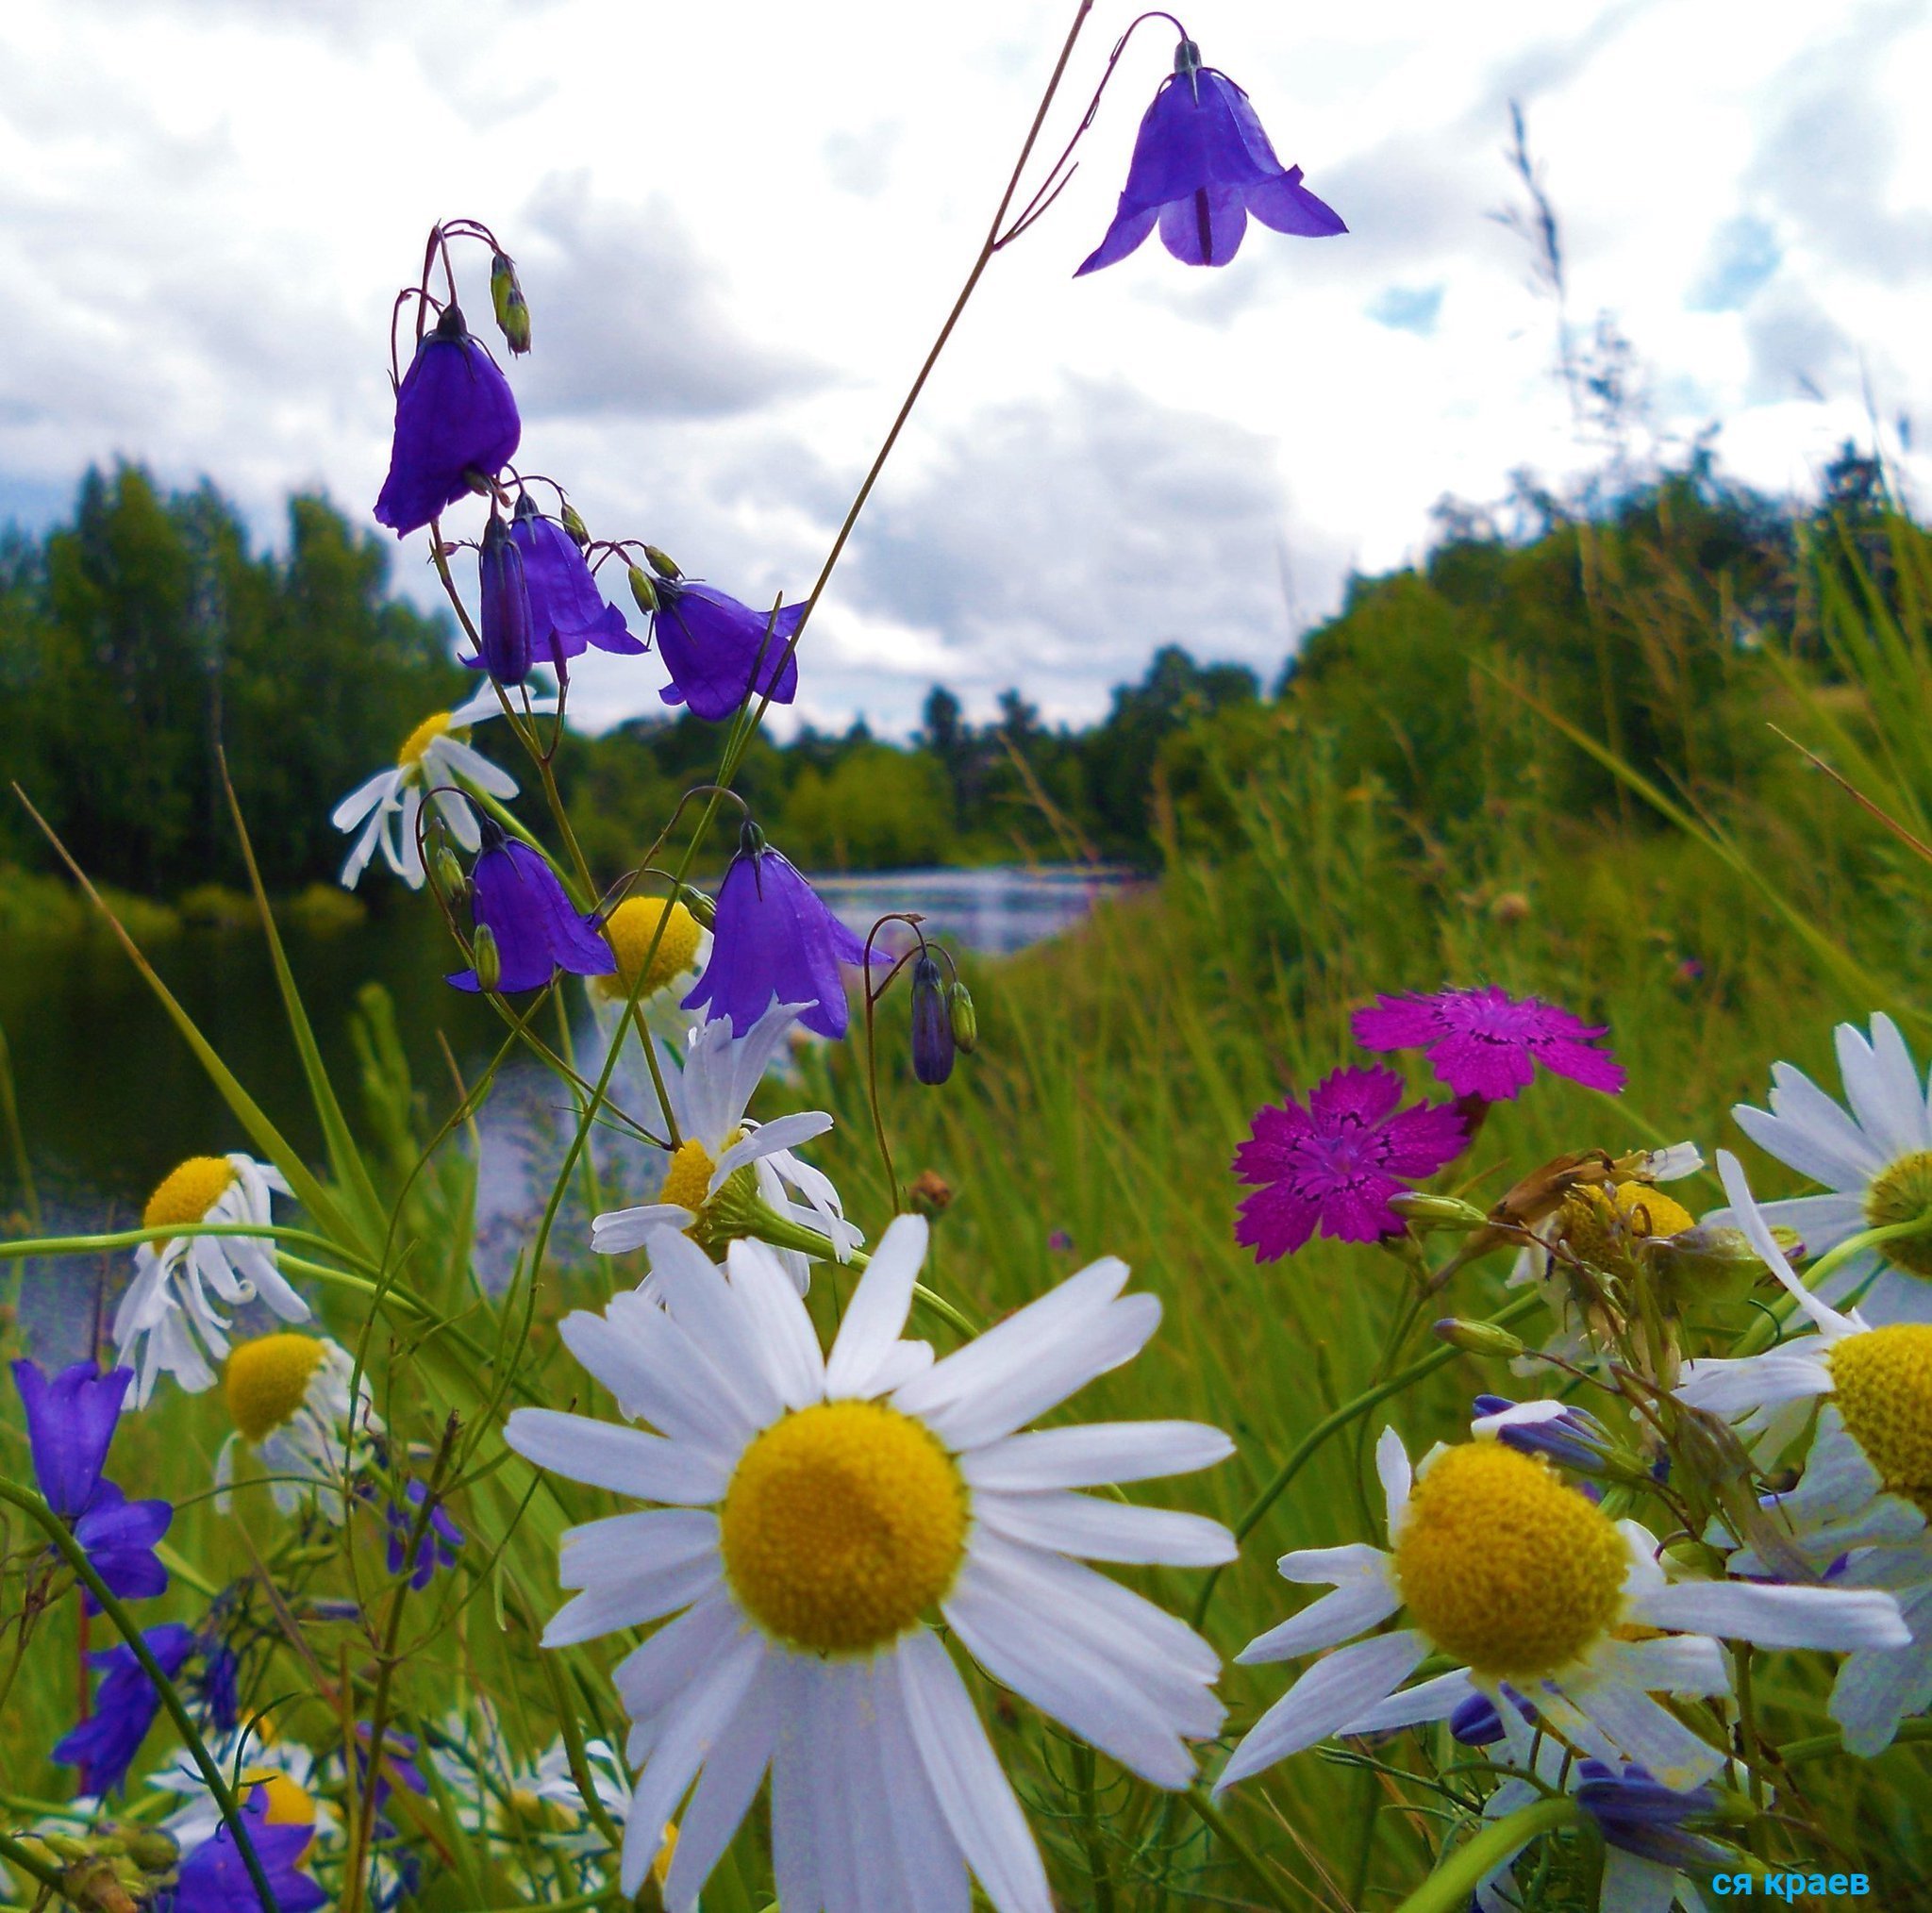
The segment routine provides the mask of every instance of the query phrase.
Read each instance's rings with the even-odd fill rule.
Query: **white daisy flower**
[[[241,1343],[228,1355],[223,1390],[234,1429],[219,1452],[215,1470],[218,1512],[228,1512],[237,1446],[246,1446],[272,1480],[271,1490],[277,1508],[290,1515],[310,1498],[326,1519],[339,1526],[345,1518],[344,1483],[360,1467],[383,1425],[371,1398],[366,1376],[360,1382],[357,1413],[352,1416],[350,1390],[356,1366],[349,1353],[330,1339],[282,1332]]]
[[[220,1771],[231,1779],[238,1791],[259,1784],[268,1789],[267,1822],[271,1824],[305,1824],[312,1826],[320,1842],[332,1840],[340,1823],[332,1806],[315,1797],[319,1781],[317,1757],[304,1743],[269,1735],[260,1722],[238,1727],[208,1744],[208,1751]],[[186,1854],[214,1836],[223,1824],[222,1811],[193,1758],[185,1749],[176,1749],[146,1785],[182,1797],[183,1804],[159,1822]]]
[[[605,918],[602,928],[618,962],[614,973],[584,979],[587,995],[600,1031],[608,1041],[615,1040],[627,1021],[624,1010],[635,987],[638,1008],[647,1028],[675,1040],[681,1048],[698,1019],[680,1006],[709,959],[713,938],[681,900],[627,895]],[[643,1106],[655,1109],[655,1090],[648,1073],[640,1063],[636,1079],[647,1090]]]
[[[444,1716],[428,1756],[453,1793],[460,1824],[473,1833],[509,1832],[519,1837],[537,1837],[548,1849],[574,1855],[607,1852],[607,1843],[591,1822],[569,1763],[568,1750],[560,1738],[535,1759],[515,1755],[503,1733],[494,1708],[487,1699],[477,1701],[475,1714],[456,1710]],[[583,1743],[584,1765],[600,1806],[621,1826],[629,1808],[632,1788],[618,1754],[607,1741],[595,1738]]]
[[[425,794],[433,791],[436,807],[460,847],[475,854],[480,847],[481,836],[468,803],[451,786],[466,786],[505,802],[516,796],[519,788],[509,774],[473,749],[465,739],[469,726],[502,713],[495,690],[488,687],[458,709],[425,718],[403,741],[395,767],[377,773],[341,802],[330,817],[335,828],[357,836],[339,877],[342,887],[353,889],[379,848],[391,870],[416,890],[425,882],[418,843],[419,816]],[[537,699],[531,708],[539,712],[556,709],[553,699]]]
[[[239,1153],[189,1158],[170,1173],[155,1189],[143,1209],[143,1228],[180,1227],[184,1233],[136,1247],[134,1278],[118,1306],[111,1331],[122,1363],[137,1368],[137,1379],[123,1406],[131,1411],[146,1406],[160,1372],[172,1372],[185,1391],[201,1392],[216,1379],[211,1365],[227,1354],[229,1320],[215,1312],[203,1283],[225,1305],[240,1306],[259,1298],[284,1322],[307,1321],[311,1311],[276,1268],[273,1244],[241,1237],[195,1235],[191,1226],[197,1223],[270,1225],[272,1193],[291,1193],[277,1169]]]
[[[773,1005],[743,1037],[735,1039],[730,1017],[712,1018],[691,1031],[683,1069],[667,1072],[666,1087],[678,1124],[680,1146],[671,1155],[657,1203],[603,1213],[592,1220],[592,1247],[601,1253],[621,1254],[642,1247],[657,1229],[681,1230],[710,1249],[744,1234],[792,1234],[798,1242],[776,1251],[801,1293],[808,1287],[808,1240],[824,1239],[841,1262],[863,1242],[862,1233],[844,1220],[841,1202],[828,1178],[792,1154],[792,1146],[830,1130],[834,1119],[824,1111],[799,1112],[758,1125],[744,1112],[794,1020],[808,1005]]]
[[[1756,1203],[1735,1157],[1721,1152],[1720,1168],[1738,1220],[1759,1255],[1813,1322],[1818,1331],[1752,1356],[1693,1362],[1676,1393],[1694,1407],[1744,1417],[1745,1427],[1761,1431],[1764,1448],[1779,1453],[1820,1400],[1824,1403],[1798,1488],[1765,1501],[1796,1548],[1837,1587],[1880,1588],[1896,1594],[1910,1641],[1853,1653],[1839,1672],[1829,1707],[1851,1752],[1871,1756],[1891,1742],[1901,1720],[1932,1707],[1932,1324],[1914,1322],[1868,1326],[1859,1313],[1841,1315],[1807,1290],[1769,1236],[1768,1206]],[[1757,1576],[1771,1571],[1748,1546],[1730,1556],[1730,1572]]]
[[[1291,1553],[1277,1563],[1284,1578],[1335,1589],[1250,1644],[1236,1659],[1252,1665],[1339,1646],[1406,1609],[1408,1626],[1346,1646],[1317,1661],[1248,1733],[1215,1785],[1218,1791],[1331,1736],[1363,1734],[1445,1719],[1478,1691],[1495,1698],[1506,1683],[1576,1752],[1615,1768],[1627,1757],[1670,1788],[1689,1790],[1719,1770],[1725,1756],[1652,1697],[1658,1691],[1687,1697],[1727,1694],[1730,1673],[1715,1635],[1772,1647],[1846,1649],[1901,1645],[1908,1637],[1894,1602],[1884,1592],[1704,1582],[1667,1583],[1653,1535],[1633,1521],[1614,1522],[1539,1459],[1490,1439],[1435,1449],[1413,1476],[1400,1435],[1386,1429],[1376,1449],[1391,1551],[1360,1544]],[[1467,1663],[1410,1689],[1402,1685],[1431,1653]]]
[[[558,1578],[580,1592],[552,1619],[543,1644],[563,1646],[675,1616],[617,1666],[613,1680],[633,1722],[625,1755],[641,1768],[628,1821],[621,1884],[636,1892],[659,1829],[691,1788],[665,1892],[671,1913],[686,1913],[770,1772],[776,1895],[789,1913],[871,1907],[964,1913],[970,1870],[998,1913],[1049,1913],[1051,1900],[1039,1853],[951,1655],[925,1618],[933,1610],[987,1672],[1153,1785],[1181,1788],[1195,1773],[1191,1742],[1220,1730],[1216,1655],[1191,1629],[1075,1558],[1205,1567],[1233,1558],[1233,1538],[1213,1521],[1072,1491],[1197,1470],[1232,1453],[1219,1430],[1172,1421],[1015,1431],[1141,1349],[1160,1319],[1156,1297],[1121,1295],[1128,1272],[1117,1259],[1095,1263],[944,1359],[901,1336],[927,1239],[923,1220],[895,1220],[854,1291],[828,1356],[792,1284],[762,1244],[733,1241],[724,1274],[684,1236],[660,1228],[648,1244],[666,1306],[619,1294],[602,1317],[577,1312],[560,1324],[566,1343],[626,1413],[662,1435],[538,1408],[515,1411],[505,1437],[515,1451],[556,1472],[664,1506],[587,1523],[564,1536]]]
[[[1916,1220],[1932,1206],[1932,1123],[1927,1089],[1903,1039],[1890,1016],[1874,1015],[1869,1040],[1853,1023],[1839,1024],[1834,1036],[1848,1112],[1794,1066],[1774,1063],[1769,1112],[1740,1104],[1732,1112],[1740,1128],[1766,1152],[1833,1192],[1763,1204],[1768,1222],[1793,1229],[1815,1259],[1865,1229]],[[1827,1301],[1853,1299],[1870,1322],[1932,1322],[1932,1236],[1905,1239],[1855,1254],[1826,1279],[1822,1291]],[[1707,1219],[1714,1223],[1735,1223],[1734,1210],[1724,1210]]]

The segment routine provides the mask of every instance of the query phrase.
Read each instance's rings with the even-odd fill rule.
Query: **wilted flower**
[[[531,661],[549,664],[564,674],[567,660],[591,645],[613,654],[640,654],[647,647],[629,632],[622,612],[605,602],[579,546],[563,524],[540,513],[530,493],[522,494],[509,526],[509,537],[520,555],[527,601]]]
[[[708,1006],[710,1015],[729,1017],[735,1029],[749,1030],[775,1000],[806,1006],[798,1019],[806,1028],[834,1040],[843,1036],[850,1019],[840,965],[864,963],[865,944],[823,904],[805,878],[781,853],[768,847],[755,826],[747,825],[738,853],[716,896],[711,959],[683,1005],[690,1010]]]
[[[190,1157],[168,1174],[150,1196],[142,1218],[146,1228],[175,1227],[179,1233],[136,1248],[134,1278],[118,1306],[111,1331],[120,1356],[139,1366],[139,1379],[128,1406],[144,1408],[159,1372],[172,1372],[184,1391],[202,1392],[215,1380],[210,1361],[226,1354],[228,1319],[216,1313],[202,1285],[230,1306],[259,1300],[285,1322],[308,1320],[310,1308],[276,1268],[273,1245],[246,1238],[195,1234],[195,1223],[270,1225],[272,1194],[291,1192],[279,1170],[238,1152],[225,1156]]]
[[[479,657],[466,661],[487,672],[496,683],[507,686],[521,684],[532,666],[532,608],[526,584],[522,554],[502,519],[492,512],[485,527],[479,553]]]
[[[543,1645],[561,1648],[675,1614],[612,1672],[641,1766],[626,1826],[621,1887],[638,1892],[675,1806],[697,1786],[669,1867],[666,1905],[688,1913],[770,1772],[776,1889],[787,1907],[965,1907],[969,1869],[1002,1913],[1045,1913],[1052,1903],[1037,1847],[956,1662],[927,1615],[997,1680],[1156,1788],[1185,1788],[1195,1776],[1194,1742],[1219,1732],[1218,1656],[1191,1629],[1086,1561],[1212,1567],[1234,1557],[1229,1532],[1203,1517],[1068,1491],[1191,1472],[1224,1458],[1233,1446],[1217,1429],[1180,1422],[1128,1422],[1017,1432],[1142,1349],[1160,1319],[1156,1297],[1123,1294],[1128,1270],[1112,1258],[1092,1265],[941,1360],[902,1334],[927,1241],[922,1219],[897,1218],[853,1291],[828,1355],[791,1284],[759,1243],[734,1242],[724,1273],[684,1237],[663,1229],[648,1244],[666,1306],[566,1318],[570,1346],[629,1417],[662,1434],[541,1408],[518,1408],[504,1432],[508,1446],[536,1465],[646,1504],[564,1535],[558,1578],[579,1592],[549,1620]]]
[[[1347,230],[1338,214],[1301,184],[1302,169],[1282,167],[1244,91],[1218,70],[1203,68],[1195,43],[1183,39],[1176,53],[1174,73],[1163,81],[1141,124],[1125,187],[1104,241],[1077,269],[1077,276],[1114,263],[1135,251],[1158,224],[1162,242],[1175,258],[1192,265],[1224,265],[1234,258],[1251,215],[1277,232],[1305,237],[1335,236]]]
[[[1273,1261],[1304,1246],[1318,1227],[1332,1239],[1364,1242],[1402,1234],[1404,1223],[1390,1202],[1410,1180],[1432,1174],[1459,1153],[1464,1139],[1462,1121],[1452,1107],[1418,1104],[1397,1114],[1404,1085],[1394,1071],[1345,1068],[1331,1073],[1311,1093],[1306,1107],[1294,1099],[1257,1111],[1250,1139],[1239,1146],[1232,1165],[1241,1180],[1257,1188],[1241,1205],[1235,1239],[1256,1250],[1258,1261]]]
[[[486,818],[480,825],[483,847],[471,874],[474,923],[491,933],[499,967],[493,988],[508,994],[548,986],[559,968],[580,975],[604,975],[616,969],[612,951],[597,932],[595,915],[577,912],[545,857]],[[446,978],[456,988],[472,992],[482,988],[475,970],[464,970]]]
[[[271,1477],[271,1490],[276,1508],[288,1515],[311,1497],[326,1520],[340,1525],[347,1514],[342,1487],[365,1456],[367,1443],[383,1430],[363,1377],[352,1406],[350,1387],[356,1365],[347,1351],[330,1339],[281,1332],[239,1344],[227,1359],[223,1394],[234,1429],[218,1453],[215,1472],[217,1511],[227,1511],[237,1448],[243,1445],[256,1455]]]
[[[659,694],[667,705],[686,704],[698,717],[715,722],[731,716],[753,692],[768,693],[774,703],[790,704],[797,688],[796,658],[790,641],[804,614],[804,602],[781,608],[775,617],[754,609],[711,586],[661,576],[654,588],[658,606],[653,621],[659,651],[672,681]]]
[[[1478,1096],[1489,1102],[1511,1100],[1532,1081],[1537,1065],[1607,1093],[1620,1093],[1625,1081],[1623,1070],[1607,1053],[1590,1047],[1607,1030],[1587,1025],[1573,1013],[1535,998],[1515,1000],[1494,986],[1479,989],[1452,989],[1423,996],[1381,996],[1376,1006],[1356,1012],[1351,1025],[1356,1041],[1371,1052],[1423,1048],[1439,1078],[1459,1096]]]
[[[398,389],[391,466],[374,512],[377,521],[403,536],[424,526],[469,490],[472,471],[492,479],[516,453],[522,426],[510,388],[486,348],[469,333],[457,305],[445,308],[436,326],[423,338]]]

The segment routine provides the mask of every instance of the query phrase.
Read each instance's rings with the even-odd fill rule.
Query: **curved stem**
[[[1487,1874],[1543,1834],[1583,1821],[1583,1809],[1569,1796],[1555,1796],[1537,1801],[1484,1827],[1434,1871],[1424,1884],[1402,1902],[1396,1913],[1459,1913]]]

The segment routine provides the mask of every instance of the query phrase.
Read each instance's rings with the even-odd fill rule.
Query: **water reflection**
[[[924,914],[925,933],[970,950],[991,955],[1010,954],[1051,937],[1086,914],[1097,901],[1136,882],[1136,873],[1111,866],[1001,866],[965,870],[941,869],[813,877],[815,889],[846,923],[862,935],[887,911],[907,911]]]

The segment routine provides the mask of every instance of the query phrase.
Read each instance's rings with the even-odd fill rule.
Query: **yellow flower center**
[[[269,1824],[313,1825],[316,1816],[316,1808],[310,1797],[293,1778],[282,1771],[265,1766],[254,1766],[244,1772],[242,1779],[245,1784],[261,1787],[269,1797],[265,1818]]]
[[[1526,1679],[1545,1675],[1574,1661],[1616,1623],[1628,1563],[1625,1543],[1612,1522],[1582,1494],[1563,1485],[1545,1463],[1495,1442],[1474,1442],[1441,1453],[1416,1482],[1395,1547],[1395,1572],[1409,1615],[1433,1643],[1491,1678]]]
[[[189,1158],[171,1171],[152,1193],[143,1211],[143,1228],[176,1227],[201,1222],[237,1179],[233,1166],[225,1156],[197,1156]]]
[[[1865,1214],[1869,1225],[1876,1227],[1915,1221],[1932,1209],[1932,1152],[1918,1152],[1894,1161],[1871,1186],[1865,1198]],[[1884,1245],[1883,1253],[1888,1260],[1916,1275],[1932,1278],[1932,1235],[1904,1238]]]
[[[651,1867],[651,1878],[660,1890],[667,1885],[669,1871],[674,1859],[678,1838],[678,1830],[675,1824],[667,1823],[664,1828],[663,1840]]]
[[[1627,1258],[1632,1245],[1653,1239],[1674,1236],[1695,1227],[1694,1218],[1679,1204],[1649,1184],[1631,1182],[1615,1185],[1610,1190],[1591,1187],[1574,1191],[1563,1204],[1563,1236],[1568,1245],[1589,1264],[1613,1270]]]
[[[398,753],[398,768],[406,770],[419,766],[431,743],[450,733],[451,727],[449,713],[438,713],[423,721],[407,737]]]
[[[767,1632],[796,1647],[823,1654],[856,1653],[883,1647],[906,1632],[949,1590],[963,1559],[969,1510],[968,1491],[951,1457],[925,1425],[880,1403],[840,1401],[809,1406],[772,1424],[744,1451],[727,1486],[720,1525],[726,1576],[742,1605]]]
[[[709,1181],[717,1165],[700,1141],[689,1139],[673,1153],[658,1199],[662,1203],[680,1206],[697,1214],[703,1210],[708,1197]]]
[[[622,1003],[629,998],[641,972],[643,982],[636,990],[640,1001],[648,999],[692,964],[702,933],[699,923],[682,902],[633,897],[621,902],[607,920],[603,930],[616,958],[616,973],[591,979],[593,987],[607,999]],[[655,937],[658,947],[645,965]]]
[[[1826,1356],[1837,1401],[1846,1427],[1890,1490],[1910,1500],[1932,1519],[1932,1324],[1914,1323],[1887,1326],[1846,1337],[1833,1344]]]
[[[223,1388],[231,1421],[245,1439],[256,1444],[290,1420],[302,1404],[310,1380],[325,1356],[325,1345],[319,1339],[288,1331],[267,1336],[237,1345],[228,1357]]]

